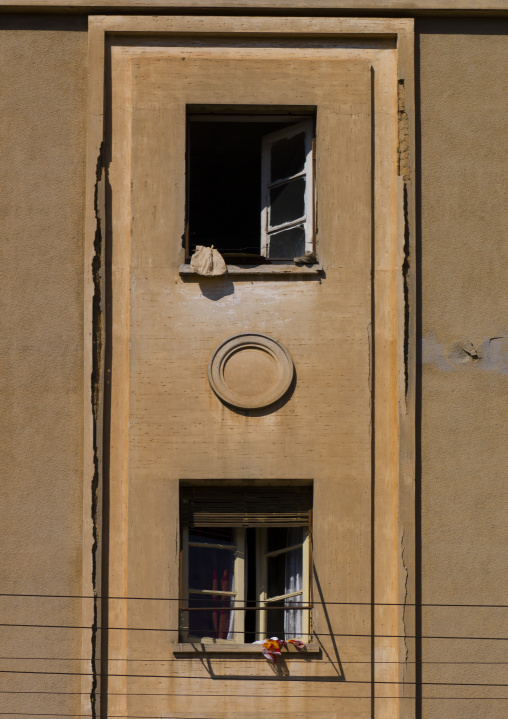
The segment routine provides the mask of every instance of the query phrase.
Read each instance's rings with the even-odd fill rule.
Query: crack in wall
[[[402,614],[403,636],[405,651],[405,659],[403,667],[403,671],[405,672],[405,668],[407,664],[409,655],[409,649],[407,641],[408,633],[406,623],[406,615],[408,592],[409,571],[405,561],[405,529],[403,526],[400,540],[402,569],[404,573],[404,594],[402,604]]]
[[[403,259],[402,267],[404,302],[404,328],[403,349],[405,393],[407,399],[409,380],[409,347],[410,325],[410,273],[411,267],[410,244],[409,199],[408,184],[411,180],[409,129],[409,121],[406,109],[405,98],[405,79],[399,79],[397,88],[398,92],[398,144],[397,148],[398,166],[398,174],[403,180],[403,200],[404,234]]]
[[[94,600],[93,609],[93,619],[91,639],[91,669],[92,681],[90,691],[91,712],[93,719],[97,717],[98,672],[96,665],[98,657],[99,594],[98,590],[99,538],[99,496],[102,461],[101,442],[102,412],[101,399],[103,392],[103,350],[104,346],[103,293],[104,282],[103,271],[103,231],[104,181],[103,148],[101,143],[97,160],[94,196],[94,207],[96,222],[94,242],[94,254],[92,262],[92,273],[94,289],[92,323],[92,358],[91,391],[93,422],[93,454],[94,472],[92,480],[92,503],[91,507],[92,523],[92,588]]]

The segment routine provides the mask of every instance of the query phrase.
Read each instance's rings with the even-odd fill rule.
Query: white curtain
[[[303,566],[303,552],[301,547],[286,553],[285,572],[285,594],[301,591],[303,586],[302,576]],[[284,630],[286,639],[299,638],[302,636],[302,621],[303,609],[284,611]],[[301,542],[301,529],[288,529],[288,536],[287,547]],[[302,594],[285,599],[285,606],[302,603]]]

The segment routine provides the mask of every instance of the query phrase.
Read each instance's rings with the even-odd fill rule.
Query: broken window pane
[[[304,217],[305,213],[305,178],[301,177],[270,189],[270,217],[269,226],[274,227],[289,223]]]
[[[269,238],[269,246],[268,257],[272,259],[293,258],[303,255],[305,251],[305,230],[303,226],[298,226],[292,228],[271,234]]]
[[[275,142],[271,146],[271,182],[275,182],[294,175],[304,171],[306,157],[305,148],[305,132],[303,132],[288,138],[283,138]]]

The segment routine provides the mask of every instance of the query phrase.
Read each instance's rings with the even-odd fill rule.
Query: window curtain
[[[287,594],[303,590],[303,553],[302,548],[298,548],[286,553],[285,572],[285,593]],[[302,634],[302,621],[303,609],[296,610],[284,611],[284,629],[285,639],[301,638]],[[288,535],[287,546],[301,542],[301,529],[288,529]],[[287,598],[284,602],[285,606],[297,605],[302,603],[302,594]]]

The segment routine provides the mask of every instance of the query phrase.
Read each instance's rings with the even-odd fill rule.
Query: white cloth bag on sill
[[[192,256],[190,263],[192,269],[198,274],[206,276],[219,276],[227,273],[227,268],[226,264],[222,256],[212,245],[211,247],[201,246],[196,246],[196,250]]]

